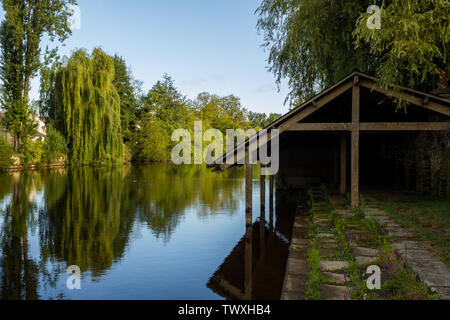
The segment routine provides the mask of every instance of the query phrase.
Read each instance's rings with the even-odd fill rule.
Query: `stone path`
[[[444,263],[439,260],[431,251],[424,242],[419,239],[414,233],[402,227],[395,223],[386,212],[378,208],[380,204],[377,200],[370,196],[365,195],[367,206],[364,210],[367,217],[375,219],[382,225],[386,226],[387,231],[394,248],[396,248],[422,282],[426,283],[434,293],[438,295],[441,300],[450,300],[450,268]]]
[[[306,218],[302,211],[303,208],[298,204],[293,226],[291,241],[287,263],[283,287],[281,296],[281,300],[306,300],[306,283],[309,270],[307,264],[307,253],[309,242],[307,238],[308,232]]]
[[[322,281],[320,288],[320,300],[349,300],[352,288],[350,288],[344,271],[349,267],[349,263],[340,258],[341,248],[336,236],[334,223],[340,219],[352,216],[353,212],[348,209],[344,199],[338,194],[329,194],[328,199],[324,199],[320,189],[313,189],[311,196],[312,220],[316,234],[317,244],[321,259],[319,265]],[[436,257],[422,240],[421,242],[414,233],[400,226],[385,212],[380,207],[380,203],[375,199],[366,195],[366,207],[362,209],[366,217],[376,219],[387,231],[387,237],[422,282],[428,285],[433,292],[437,294],[440,299],[450,300],[450,268]],[[298,207],[295,218],[282,293],[281,300],[301,300],[306,299],[307,282],[310,270],[308,265],[307,256],[308,247],[312,245],[308,239],[308,230],[307,219]],[[364,239],[358,239],[364,235],[357,225],[348,225],[345,230],[345,239],[351,254],[351,258],[361,267],[369,266],[376,261],[378,252],[376,248],[361,247],[361,243],[365,243]],[[337,213],[337,220],[328,218],[327,212],[328,200]]]

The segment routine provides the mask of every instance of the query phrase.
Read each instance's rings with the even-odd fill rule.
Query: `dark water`
[[[0,299],[218,299],[229,298],[278,299],[283,279],[292,219],[289,198],[278,194],[273,217],[269,212],[268,198],[264,216],[260,218],[259,199],[259,179],[254,179],[253,226],[246,229],[244,211],[244,182],[242,169],[234,169],[219,176],[199,166],[176,166],[161,164],[102,169],[86,168],[47,170],[0,175]],[[65,284],[70,275],[65,272],[71,264],[81,268],[81,290],[69,290]]]

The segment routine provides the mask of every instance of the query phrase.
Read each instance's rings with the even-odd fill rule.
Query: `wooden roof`
[[[390,97],[394,94],[393,90],[385,89],[377,85],[377,79],[357,70],[353,71],[335,84],[327,88],[318,94],[298,106],[267,126],[264,130],[278,129],[281,134],[286,131],[346,131],[350,130],[351,123],[328,123],[319,125],[317,124],[306,124],[298,125],[299,122],[348,91],[354,86],[357,85],[368,89],[372,92],[377,92]],[[450,130],[450,99],[437,95],[420,91],[405,87],[398,86],[402,99],[411,104],[448,117],[446,122],[433,123],[427,126],[425,123],[406,123],[401,124],[385,123],[361,123],[361,130],[371,130],[375,131],[384,130],[388,131],[403,130],[411,131],[428,130]],[[215,161],[210,167],[216,171],[221,172],[231,167],[238,165],[238,160],[236,156],[234,164],[225,164],[228,157],[237,154],[237,150],[243,147],[242,143]],[[248,146],[250,139],[246,139],[245,145]],[[222,160],[223,164],[219,163],[219,159]]]

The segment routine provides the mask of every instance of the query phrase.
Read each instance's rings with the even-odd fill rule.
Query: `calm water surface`
[[[259,179],[254,179],[253,224],[251,228],[246,228],[244,212],[244,182],[242,169],[234,169],[219,175],[198,166],[175,166],[162,164],[113,168],[80,168],[47,170],[0,175],[0,299],[216,299],[233,298],[279,299],[290,234],[294,201],[292,195],[278,195],[272,219],[268,208],[261,219],[259,205]],[[66,284],[69,275],[66,271],[69,265],[78,265],[82,271],[81,290],[68,290]]]

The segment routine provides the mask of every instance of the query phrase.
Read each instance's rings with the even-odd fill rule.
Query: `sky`
[[[166,73],[174,79],[176,87],[189,98],[193,99],[200,93],[205,91],[220,95],[233,94],[241,98],[242,105],[249,110],[268,113],[286,113],[289,108],[284,103],[288,88],[283,87],[279,93],[273,74],[267,71],[267,63],[268,51],[261,47],[263,39],[256,29],[257,17],[254,13],[261,0],[94,0],[79,0],[78,4],[81,12],[81,24],[79,30],[73,30],[73,34],[60,49],[60,55],[69,55],[75,49],[84,48],[90,51],[98,46],[108,53],[121,55],[130,67],[135,78],[143,82],[143,88],[146,92]],[[34,79],[31,97],[38,99],[39,80]]]

